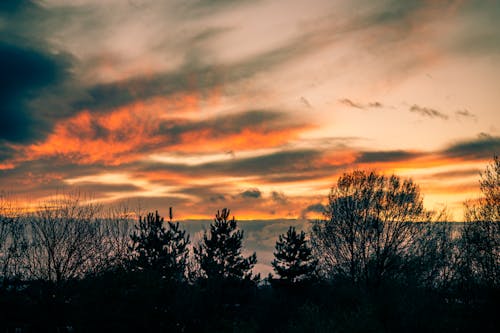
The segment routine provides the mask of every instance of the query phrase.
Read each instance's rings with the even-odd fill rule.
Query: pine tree
[[[271,262],[275,272],[279,275],[281,280],[291,283],[296,283],[309,280],[313,278],[315,274],[317,261],[313,258],[312,250],[308,243],[305,232],[297,233],[294,227],[290,226],[286,234],[280,234],[275,246],[276,250],[274,253],[275,259]]]
[[[167,224],[168,228],[164,228],[164,218],[159,215],[157,210],[155,214],[149,213],[145,218],[139,217],[139,226],[136,226],[136,231],[130,236],[133,243],[130,249],[132,256],[132,264],[134,269],[141,270],[154,270],[160,272],[165,278],[176,279],[182,279],[186,269],[188,254],[189,235],[184,231],[179,228],[179,223],[174,223],[169,220]]]
[[[237,280],[252,279],[252,269],[257,261],[255,252],[250,256],[245,258],[242,254],[242,241],[244,234],[243,230],[238,230],[235,218],[228,220],[231,211],[225,208],[221,212],[217,211],[213,224],[210,225],[210,231],[205,231],[202,242],[194,249],[195,256],[205,276],[210,279]]]

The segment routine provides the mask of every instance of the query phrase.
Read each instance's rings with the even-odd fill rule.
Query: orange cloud
[[[195,95],[183,94],[170,99],[160,98],[131,104],[106,113],[92,112],[85,110],[70,118],[59,122],[54,127],[52,132],[44,141],[35,143],[25,147],[18,147],[24,156],[20,161],[34,160],[46,157],[58,156],[79,164],[91,164],[99,162],[108,165],[118,165],[140,159],[151,153],[162,152],[202,153],[275,147],[297,138],[300,133],[310,128],[310,125],[283,123],[280,113],[257,111],[230,115],[226,118],[216,118],[197,121],[186,118],[172,118],[169,114],[179,114],[179,109],[183,108],[183,114],[195,111],[199,105],[199,98]],[[10,164],[6,163],[4,167],[8,168]],[[169,113],[173,107],[175,112]]]

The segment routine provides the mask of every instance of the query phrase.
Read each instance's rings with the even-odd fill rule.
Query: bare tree
[[[26,249],[25,225],[21,215],[21,211],[5,194],[1,194],[0,197],[0,285],[5,286],[13,280],[18,280],[23,278],[24,269],[23,260]]]
[[[83,277],[87,273],[96,272],[103,259],[102,246],[103,242],[98,217],[102,207],[78,193],[67,193],[52,200],[42,203],[40,207],[31,217],[28,231],[30,242],[27,254],[29,272],[32,278],[46,280],[59,284],[66,280]]]
[[[331,189],[324,219],[316,222],[313,227],[312,239],[323,273],[327,277],[340,276],[356,283],[378,284],[385,278],[391,277],[398,272],[409,253],[410,248],[415,239],[416,222],[428,221],[431,215],[423,209],[423,201],[418,186],[410,179],[402,179],[395,175],[387,176],[373,172],[356,170],[350,173],[344,173],[338,180],[336,185]]]
[[[470,201],[465,204],[465,222],[462,232],[461,247],[462,257],[461,274],[463,279],[473,283],[484,284],[497,287],[500,283],[500,157],[494,156],[493,162],[481,173],[480,186],[482,196],[475,202]]]
[[[129,248],[132,244],[130,236],[134,229],[134,220],[137,214],[129,208],[128,204],[123,203],[109,208],[105,216],[101,219],[101,232],[103,233],[102,240],[103,252],[106,254],[107,262],[103,264],[108,268],[112,268],[123,267],[129,258]]]
[[[414,240],[410,249],[411,258],[406,263],[404,271],[411,284],[429,288],[445,290],[452,286],[457,278],[457,268],[460,256],[459,243],[459,238],[460,232],[457,224],[449,221],[448,216],[444,210],[433,217],[431,222],[421,223],[418,224]]]

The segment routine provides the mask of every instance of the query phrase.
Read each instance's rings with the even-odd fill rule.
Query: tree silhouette
[[[295,227],[290,226],[286,234],[280,234],[275,246],[276,250],[274,253],[275,258],[272,263],[274,270],[279,276],[281,280],[291,283],[295,283],[303,281],[310,280],[315,275],[317,260],[313,257],[312,250],[306,239],[306,234],[302,231],[299,233],[296,232]]]
[[[157,210],[155,213],[150,213],[145,217],[140,217],[135,233],[131,234],[131,239],[133,243],[130,248],[133,268],[137,270],[152,270],[160,272],[165,278],[176,279],[182,279],[186,269],[188,254],[189,235],[184,231],[180,230],[179,223],[167,222],[168,228],[164,228],[164,218],[159,215]]]
[[[426,221],[431,217],[423,208],[423,203],[418,186],[410,179],[402,179],[395,175],[387,176],[371,172],[357,170],[350,173],[343,174],[332,189],[329,196],[329,203],[326,208],[325,219],[318,221],[313,227],[312,241],[321,264],[322,273],[329,277],[340,276],[356,283],[363,282],[378,285],[384,278],[397,274],[405,257],[409,254],[408,250],[415,239],[415,222]]]
[[[494,156],[493,162],[481,173],[480,186],[481,192],[483,196],[476,202],[467,202],[465,206],[465,223],[462,232],[461,242],[462,260],[461,270],[462,278],[469,280],[469,282],[500,286],[500,157]]]
[[[238,230],[235,218],[228,219],[231,211],[225,208],[221,211],[217,211],[214,221],[210,226],[210,231],[205,231],[202,242],[194,249],[195,256],[205,276],[210,279],[236,280],[251,279],[252,275],[252,269],[257,261],[255,252],[249,257],[242,256],[242,241],[244,234],[243,230]]]
[[[88,274],[99,272],[107,260],[107,254],[103,250],[103,241],[98,218],[101,210],[101,206],[92,202],[89,198],[83,196],[78,192],[68,192],[56,197],[43,203],[35,213],[27,218],[31,219],[27,231],[28,245],[25,255],[26,255],[28,275],[32,278],[54,282],[57,286],[68,280],[81,278]]]
[[[20,215],[18,209],[14,208],[9,201],[4,198],[3,194],[0,194],[0,289],[7,286],[12,280],[16,280],[26,278],[26,272],[24,266],[24,255],[27,249],[26,230],[26,226]]]

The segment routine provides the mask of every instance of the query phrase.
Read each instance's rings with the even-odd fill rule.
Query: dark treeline
[[[108,331],[223,332],[459,332],[496,331],[500,325],[497,312],[500,305],[500,159],[496,156],[480,178],[481,198],[465,204],[465,222],[461,224],[445,223],[447,214],[426,211],[418,186],[412,180],[365,171],[355,171],[343,174],[330,192],[323,219],[314,221],[308,234],[291,226],[286,233],[277,236],[272,264],[275,274],[264,277],[254,274],[257,254],[243,255],[244,234],[228,209],[219,210],[200,241],[195,243],[173,218],[171,209],[167,221],[157,212],[137,215],[124,206],[106,211],[98,204],[79,195],[66,195],[46,203],[32,213],[20,212],[6,200],[0,201],[0,329],[7,332],[85,332]]]

